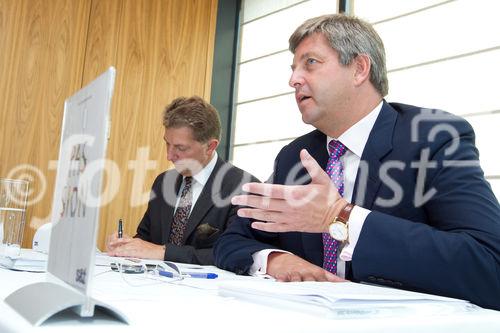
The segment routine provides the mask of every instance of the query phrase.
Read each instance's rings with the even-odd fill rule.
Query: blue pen
[[[191,273],[186,273],[181,276],[186,277],[197,278],[208,279],[215,279],[219,276],[218,275],[214,273],[207,273],[189,272]],[[159,275],[164,276],[170,278],[175,278],[174,273],[167,271],[162,270],[158,270]]]
[[[204,273],[194,272],[191,272],[183,274],[183,276],[188,277],[194,278],[211,279],[215,279],[219,276],[217,274],[213,273]]]
[[[174,278],[174,274],[171,272],[162,270],[158,270],[158,274],[162,276],[170,278]]]

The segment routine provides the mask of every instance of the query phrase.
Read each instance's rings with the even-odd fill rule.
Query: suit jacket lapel
[[[323,261],[322,253],[323,253],[322,237],[320,233],[301,233],[302,237],[302,243],[304,252],[307,256],[307,260],[314,262]],[[326,146],[326,135],[318,131],[316,136],[313,139],[311,143],[307,148],[312,157],[313,157],[324,170],[327,164],[329,156]]]
[[[167,243],[171,231],[171,227],[175,210],[175,205],[177,201],[177,197],[180,187],[182,183],[183,177],[175,169],[166,173],[163,180],[162,185],[162,193],[156,195],[162,195],[163,200],[161,200],[162,207],[160,207],[161,231],[162,238],[163,244]],[[174,191],[172,191],[171,185],[175,186],[174,187]]]
[[[187,239],[195,229],[201,222],[206,213],[214,204],[213,199],[213,195],[219,194],[223,185],[221,182],[221,187],[216,189],[214,193],[212,193],[214,189],[213,188],[214,179],[218,172],[221,167],[225,162],[218,158],[215,166],[200,194],[196,203],[192,210],[187,223],[183,238],[183,242],[186,242]]]
[[[379,173],[383,158],[392,150],[393,133],[397,117],[397,112],[384,100],[382,108],[371,132],[362,154],[353,192],[353,197],[352,201],[358,205],[366,208],[371,209],[381,184]]]
[[[309,152],[314,158],[322,168],[324,171],[326,168],[326,166],[328,162],[329,155],[327,149],[326,135],[325,135],[321,133],[323,135],[317,136],[315,146],[311,147]]]

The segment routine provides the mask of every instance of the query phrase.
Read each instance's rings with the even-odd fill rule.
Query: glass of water
[[[23,238],[25,222],[27,201],[29,192],[29,182],[24,180],[17,180],[0,178],[0,237],[2,241],[0,247],[0,255],[12,257],[19,256]]]

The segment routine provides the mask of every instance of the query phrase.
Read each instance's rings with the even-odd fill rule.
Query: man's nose
[[[174,152],[173,153],[172,149],[167,149],[167,159],[170,161],[174,162],[176,160]]]
[[[303,84],[303,79],[302,75],[300,75],[299,71],[296,71],[294,70],[291,75],[289,82],[290,87],[295,88],[298,86],[304,85]]]

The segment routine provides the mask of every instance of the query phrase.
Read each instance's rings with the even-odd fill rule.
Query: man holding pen
[[[216,151],[220,138],[221,127],[218,113],[214,107],[198,96],[177,98],[168,105],[163,114],[163,124],[165,128],[164,138],[167,150],[167,158],[176,167],[159,175],[153,183],[150,202],[133,238],[125,234],[115,233],[109,236],[106,245],[106,249],[109,255],[154,259],[205,265],[214,264],[212,249],[214,243],[236,215],[237,206],[230,204],[231,197],[240,193],[242,184],[258,180],[250,174],[220,159]]]

